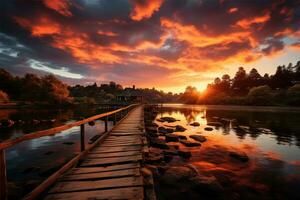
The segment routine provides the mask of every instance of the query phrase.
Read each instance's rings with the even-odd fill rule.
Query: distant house
[[[118,95],[116,97],[117,102],[122,103],[142,103],[143,101],[143,96],[141,92],[142,91],[136,90],[134,84],[132,88],[126,88]]]

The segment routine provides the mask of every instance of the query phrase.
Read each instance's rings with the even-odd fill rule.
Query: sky
[[[233,77],[238,67],[242,66],[249,70],[254,67],[262,74],[276,72],[276,66],[291,63],[295,64],[300,58],[300,0],[294,0],[72,0],[1,0],[0,7],[0,67],[16,75],[23,75],[27,73],[34,73],[40,75],[51,73],[56,75],[65,82],[72,85],[77,84],[105,83],[110,81],[114,81],[124,86],[153,87],[166,91],[177,92],[183,92],[187,85],[195,86],[202,91],[215,77],[227,74]]]

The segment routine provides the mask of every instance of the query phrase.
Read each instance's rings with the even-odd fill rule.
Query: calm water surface
[[[155,121],[158,124],[165,127],[180,124],[188,129],[184,132],[176,133],[184,135],[199,134],[206,137],[207,141],[203,143],[201,147],[185,147],[179,143],[173,143],[179,145],[181,149],[192,151],[192,156],[190,160],[185,160],[174,157],[171,163],[177,165],[185,163],[193,164],[202,173],[209,175],[214,175],[223,186],[231,199],[300,199],[300,110],[291,108],[280,108],[262,107],[258,108],[250,107],[226,106],[200,106],[169,104],[164,104],[156,118],[171,116],[181,121],[171,123]],[[227,155],[232,151],[239,152],[244,152],[251,158],[246,163],[236,160]],[[204,129],[209,122],[221,122],[223,126],[215,127],[213,131],[205,131]],[[200,122],[200,127],[195,127],[188,125],[194,121]],[[189,140],[194,141],[190,137]]]
[[[72,128],[52,136],[47,136],[23,142],[6,150],[7,171],[9,186],[9,193],[12,194],[11,199],[17,199],[29,192],[37,185],[56,171],[62,165],[79,153],[80,149],[80,127],[74,127]],[[22,120],[23,124],[16,124],[9,128],[0,128],[0,141],[15,138],[34,131],[42,130],[74,122],[84,118],[109,111],[92,107],[94,108],[66,109],[59,110],[55,109],[50,110],[44,109],[24,109],[20,110],[12,109],[4,109],[0,110],[0,120],[5,119],[12,119],[13,121]],[[85,124],[85,138],[86,144],[87,146],[91,137],[101,134],[104,132],[104,121],[100,120],[96,120],[94,125]],[[109,129],[113,126],[110,120],[108,126]]]

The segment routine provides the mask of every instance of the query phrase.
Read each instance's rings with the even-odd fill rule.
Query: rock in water
[[[155,126],[147,126],[146,128],[146,132],[151,133],[157,133],[157,127]]]
[[[175,130],[171,128],[159,127],[158,130],[159,133],[168,134],[169,133],[173,133],[174,131]]]
[[[185,128],[184,127],[180,125],[176,125],[175,130],[177,132],[183,132],[187,129]]]
[[[179,156],[186,159],[190,158],[192,154],[190,153],[192,152],[188,151],[179,150],[178,153]]]
[[[169,147],[166,143],[166,142],[161,139],[157,138],[150,138],[150,146],[162,149],[169,149]]]
[[[189,125],[193,126],[200,126],[200,123],[198,122],[194,122]]]
[[[183,135],[177,135],[179,139],[183,140],[187,140],[187,137]]]
[[[163,117],[159,119],[161,122],[168,122],[169,123],[178,121],[174,118],[172,117]]]
[[[178,142],[179,140],[177,135],[173,134],[169,133],[171,134],[166,134],[165,137],[166,142]]]
[[[204,130],[209,131],[213,131],[213,128],[211,127],[205,127]]]
[[[192,147],[201,146],[201,144],[197,142],[193,142],[186,140],[180,140],[180,142],[184,145],[188,147]]]
[[[205,142],[207,140],[206,137],[199,135],[193,135],[189,136],[189,137],[197,141],[201,142]]]
[[[250,159],[249,158],[246,153],[242,152],[230,152],[229,155],[231,157],[242,162],[246,162]]]

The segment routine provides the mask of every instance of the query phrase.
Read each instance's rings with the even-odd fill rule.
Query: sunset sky
[[[217,76],[227,73],[233,76],[239,66],[243,66],[248,70],[254,67],[258,69],[261,74],[275,72],[276,66],[300,60],[300,0],[165,0],[26,0],[1,0],[0,7],[0,67],[16,75],[22,75],[26,73],[34,73],[38,74],[53,73],[69,84],[87,84],[95,82],[99,83],[114,81],[125,86],[136,85],[140,87],[153,87],[167,91],[182,92],[187,85],[195,86],[201,90]]]

